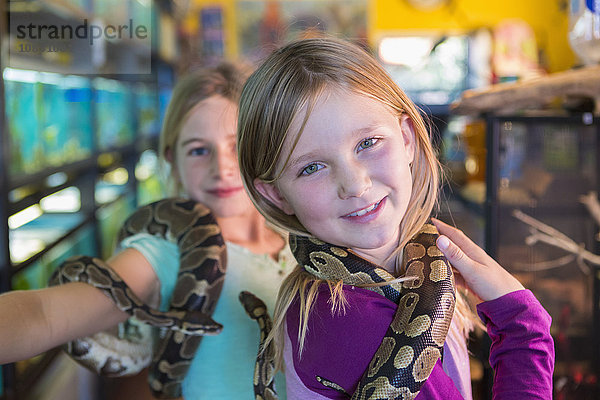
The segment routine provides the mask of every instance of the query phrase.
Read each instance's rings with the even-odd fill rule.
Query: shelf
[[[72,218],[71,227],[60,229],[54,234],[55,238],[48,243],[45,244],[42,250],[32,255],[25,260],[13,266],[12,271],[13,275],[20,272],[42,258],[46,254],[62,242],[72,237],[83,228],[88,225],[94,220],[93,216],[71,215],[51,215],[53,216],[46,215],[46,217],[55,218]],[[57,223],[54,224],[56,228]],[[39,231],[37,235],[39,236]]]
[[[44,287],[51,272],[70,255],[84,254],[106,258],[111,255],[115,232],[148,192],[142,195],[135,172],[143,152],[157,147],[161,120],[175,77],[173,64],[159,57],[154,40],[161,30],[156,13],[169,13],[171,1],[153,0],[142,2],[135,0],[15,0],[0,3],[0,12],[10,8],[6,24],[0,21],[0,32],[6,45],[1,48],[0,95],[2,99],[0,114],[0,142],[4,150],[0,159],[4,228],[0,234],[7,248],[1,252],[0,271],[0,292],[14,288],[25,290]],[[92,46],[83,38],[69,42],[72,48],[62,47],[64,38],[56,39],[44,31],[40,40],[27,30],[23,38],[17,38],[16,27],[20,24],[26,26],[79,26],[87,21],[88,27],[102,20],[104,25],[126,23],[133,18],[132,26],[154,23],[147,38],[106,38],[101,46]],[[46,378],[39,379],[55,361],[56,349],[41,356],[38,362],[20,370],[12,363],[1,367],[0,398],[31,397]],[[147,164],[140,177],[153,177]],[[35,46],[55,51],[33,52]],[[16,226],[39,214],[43,214],[21,226]],[[31,210],[36,212],[16,222]],[[14,247],[19,245],[23,248],[20,255]]]
[[[15,176],[9,176],[8,190],[13,190],[23,186],[35,184],[46,181],[49,177],[58,173],[73,174],[79,174],[84,171],[95,167],[96,163],[96,159],[94,158],[87,159],[71,163],[61,166],[50,167],[42,171],[31,174],[22,174]]]
[[[486,113],[503,114],[514,114],[530,108],[539,110],[544,108],[557,99],[563,100],[569,97],[578,98],[589,98],[595,101],[595,114],[600,115],[600,66],[596,65],[560,72],[529,80],[493,85],[487,88],[465,91],[460,99],[451,105],[451,111],[456,114],[473,115],[478,115]]]

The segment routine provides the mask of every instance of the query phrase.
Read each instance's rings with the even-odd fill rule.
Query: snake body
[[[325,386],[336,389],[353,399],[400,399],[405,400],[414,399],[429,376],[438,360],[442,357],[443,347],[453,314],[455,302],[454,281],[451,267],[435,243],[438,233],[432,224],[427,223],[404,247],[403,260],[407,277],[417,278],[401,282],[384,284],[395,278],[382,268],[358,256],[350,250],[331,245],[314,238],[290,235],[290,246],[298,263],[317,278],[343,282],[349,285],[383,284],[366,287],[399,304],[392,321],[380,345],[360,380],[353,394],[348,393],[340,386],[324,377],[315,376],[316,380]],[[258,354],[256,369],[259,373],[266,371],[260,376],[255,376],[255,399],[277,399],[268,389],[273,378],[272,368],[273,362],[271,354],[264,352]],[[246,304],[248,313],[261,314],[264,306],[253,310]],[[261,331],[261,339],[266,334]]]
[[[135,374],[150,364],[150,386],[155,396],[162,398],[181,397],[181,384],[186,374],[202,336],[218,334],[223,327],[210,317],[216,305],[224,280],[226,265],[225,245],[218,226],[208,208],[192,200],[171,198],[163,200],[141,207],[126,220],[118,235],[118,241],[135,234],[144,233],[164,238],[177,244],[180,252],[180,268],[169,310],[164,312],[152,308],[136,296],[125,282],[102,260],[86,256],[77,256],[67,259],[52,275],[49,282],[50,286],[74,282],[82,282],[92,285],[100,290],[114,302],[119,309],[126,312],[132,317],[115,331],[102,332],[89,337],[77,339],[67,344],[65,350],[76,360],[95,372],[108,376],[119,376]],[[159,338],[153,346],[147,326],[160,327]]]

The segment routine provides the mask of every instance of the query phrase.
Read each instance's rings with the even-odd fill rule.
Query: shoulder
[[[384,333],[391,321],[397,305],[384,297],[370,290],[348,285],[343,286],[344,307],[340,310],[333,310],[330,290],[327,285],[320,285],[318,292],[308,319],[309,330],[328,330],[334,328],[363,327],[369,332],[373,329],[378,330],[379,325],[385,326]],[[299,324],[300,303],[297,298],[291,305],[287,314],[288,329],[292,329]],[[315,338],[323,339],[317,333],[313,331]]]
[[[370,290],[344,285],[343,292],[346,302],[345,311],[332,311],[329,288],[323,284],[319,289],[317,298],[308,320],[308,329],[301,357],[298,351],[300,346],[298,335],[300,310],[298,301],[293,303],[287,313],[287,334],[290,340],[295,372],[306,386],[322,392],[323,388],[313,377],[318,375],[337,383],[348,391],[352,392],[386,333],[397,307],[393,302]]]
[[[118,249],[134,248],[143,254],[146,258],[151,259],[153,255],[162,252],[175,253],[179,257],[179,249],[177,244],[162,237],[152,235],[148,233],[138,233],[124,238],[118,245]]]

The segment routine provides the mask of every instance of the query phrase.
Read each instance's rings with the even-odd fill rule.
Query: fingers
[[[454,243],[445,235],[440,235],[437,240],[437,246],[444,254],[452,266],[455,268],[464,276],[468,284],[468,277],[472,272],[475,267],[475,261],[471,259]]]
[[[480,263],[486,263],[494,260],[489,255],[469,238],[460,230],[436,219],[432,219],[432,221],[440,233],[441,234],[446,236],[460,248],[467,255],[474,260]]]
[[[459,230],[437,220],[432,220],[441,234],[437,240],[438,248],[442,251],[452,266],[458,270],[469,288],[483,301],[493,300],[513,291],[524,289],[520,282],[503,268],[484,251]]]

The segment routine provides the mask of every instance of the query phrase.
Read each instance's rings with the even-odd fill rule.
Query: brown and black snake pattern
[[[268,347],[266,351],[260,352],[268,335],[272,328],[272,321],[265,304],[263,301],[251,293],[243,290],[238,297],[250,318],[257,321],[260,331],[260,337],[259,352],[255,366],[253,382],[256,400],[276,400],[278,397],[276,392],[274,378],[275,372],[273,347]]]
[[[181,397],[181,384],[188,370],[202,336],[218,334],[223,327],[210,317],[214,310],[223,285],[226,267],[226,249],[220,230],[209,209],[197,202],[185,199],[165,199],[139,208],[125,222],[118,235],[118,241],[138,233],[145,233],[164,238],[177,244],[180,252],[180,269],[168,312],[162,312],[148,306],[136,296],[122,279],[102,260],[85,256],[76,256],[65,261],[50,278],[49,285],[56,285],[71,282],[85,282],[99,289],[113,301],[119,309],[126,312],[139,322],[160,328],[158,338],[154,346],[149,382],[154,395],[161,398]],[[149,364],[133,367],[124,356],[133,343],[110,334],[101,333],[104,342],[101,347],[95,336],[78,339],[66,345],[66,351],[76,360],[95,372],[108,376],[121,376],[135,373]],[[116,349],[106,358],[98,348],[112,346]],[[126,322],[120,332],[132,332],[130,324]],[[139,333],[139,329],[133,329],[134,338]]]
[[[416,279],[379,286],[365,287],[384,296],[399,305],[395,315],[382,341],[362,377],[356,390],[351,394],[334,382],[329,381],[326,377],[315,376],[316,381],[346,394],[348,398],[364,400],[395,399],[409,400],[416,397],[438,360],[442,357],[443,347],[453,314],[455,302],[454,279],[450,265],[436,245],[437,229],[428,222],[404,247],[403,262],[407,277],[416,277]],[[382,268],[365,260],[349,250],[334,246],[313,238],[290,235],[290,246],[298,263],[307,271],[320,279],[336,281],[342,280],[345,284],[358,286],[389,281],[395,278]],[[259,353],[256,369],[257,374],[265,371],[262,376],[255,376],[255,399],[277,399],[276,394],[271,393],[273,376],[272,368],[273,362],[271,354]],[[245,304],[249,314],[261,314],[265,304],[255,311]],[[269,332],[261,332],[262,339]]]

